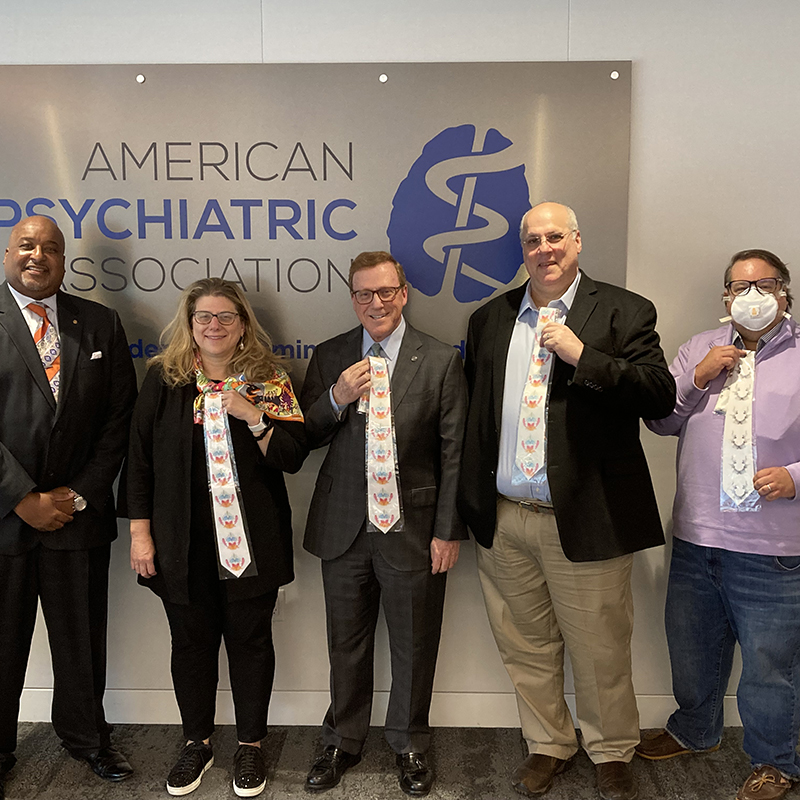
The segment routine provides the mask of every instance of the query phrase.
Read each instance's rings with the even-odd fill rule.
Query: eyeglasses
[[[750,281],[746,280],[736,280],[728,282],[725,286],[730,295],[737,296],[745,293],[749,291],[750,287],[755,287],[758,292],[763,295],[773,294],[784,285],[783,280],[778,278],[764,278]]]
[[[354,297],[358,304],[365,305],[372,303],[375,294],[381,301],[386,302],[392,301],[404,286],[398,286],[396,287],[383,287],[376,290],[365,290],[351,291],[351,296]]]
[[[210,323],[212,318],[216,317],[220,324],[224,326],[229,326],[235,323],[239,315],[237,312],[224,311],[216,314],[206,311],[195,311],[192,315],[194,319],[197,323],[205,325]]]
[[[529,249],[534,250],[538,249],[541,245],[544,238],[550,246],[557,246],[564,238],[576,231],[568,231],[566,232],[555,232],[547,233],[544,237],[537,235],[531,235],[525,238],[523,242],[524,246]]]

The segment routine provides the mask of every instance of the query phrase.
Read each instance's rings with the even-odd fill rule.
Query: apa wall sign
[[[179,291],[197,277],[220,276],[242,285],[282,353],[296,360],[300,374],[316,343],[355,324],[345,280],[351,259],[361,250],[390,249],[405,267],[412,289],[407,314],[414,325],[461,347],[468,316],[478,303],[524,280],[518,233],[519,218],[531,204],[548,198],[571,204],[579,216],[584,246],[580,265],[596,278],[625,283],[630,105],[630,63],[587,63],[96,66],[0,67],[0,161],[0,238],[23,216],[37,212],[55,218],[67,237],[66,290],[118,308],[140,363],[155,351],[158,332],[173,313]]]

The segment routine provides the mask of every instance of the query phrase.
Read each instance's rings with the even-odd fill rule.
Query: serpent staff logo
[[[392,253],[403,265],[410,284],[425,295],[432,296],[444,292],[462,303],[478,301],[505,287],[516,275],[523,259],[518,233],[519,221],[530,205],[524,166],[511,141],[494,128],[484,132],[469,124],[446,129],[429,141],[397,189],[387,232]]]

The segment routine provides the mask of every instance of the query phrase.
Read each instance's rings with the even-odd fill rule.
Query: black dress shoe
[[[13,768],[17,761],[15,755],[12,753],[0,753],[0,776],[4,776]]]
[[[85,752],[69,750],[71,756],[77,760],[85,761],[99,777],[114,782],[125,780],[133,774],[133,769],[123,754],[118,751],[115,747],[109,746],[96,751]]]
[[[351,754],[330,744],[315,761],[307,775],[305,786],[306,790],[315,792],[327,790],[336,786],[347,769],[359,763],[361,759],[361,754]]]
[[[430,792],[434,779],[433,769],[429,766],[425,753],[410,752],[396,755],[396,762],[400,770],[399,786],[407,794],[414,797],[421,797],[426,795]]]
[[[5,775],[12,769],[16,762],[16,759],[14,755],[10,753],[0,753],[0,800],[5,800]]]

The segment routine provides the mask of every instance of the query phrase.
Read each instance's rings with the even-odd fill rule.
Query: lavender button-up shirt
[[[694,384],[695,368],[713,346],[731,345],[736,334],[731,324],[698,334],[682,346],[670,367],[677,384],[677,402],[674,412],[666,419],[646,421],[647,428],[660,435],[677,435],[679,439],[677,455],[677,489],[673,510],[673,536],[696,544],[738,552],[767,555],[800,555],[800,501],[782,498],[771,502],[762,501],[760,512],[721,512],[720,507],[721,462],[724,416],[713,411],[727,376],[726,369],[702,390]],[[779,466],[786,466],[800,494],[800,329],[794,320],[783,320],[775,336],[758,349],[755,358],[755,381],[753,407],[754,435],[756,446],[756,470]]]

